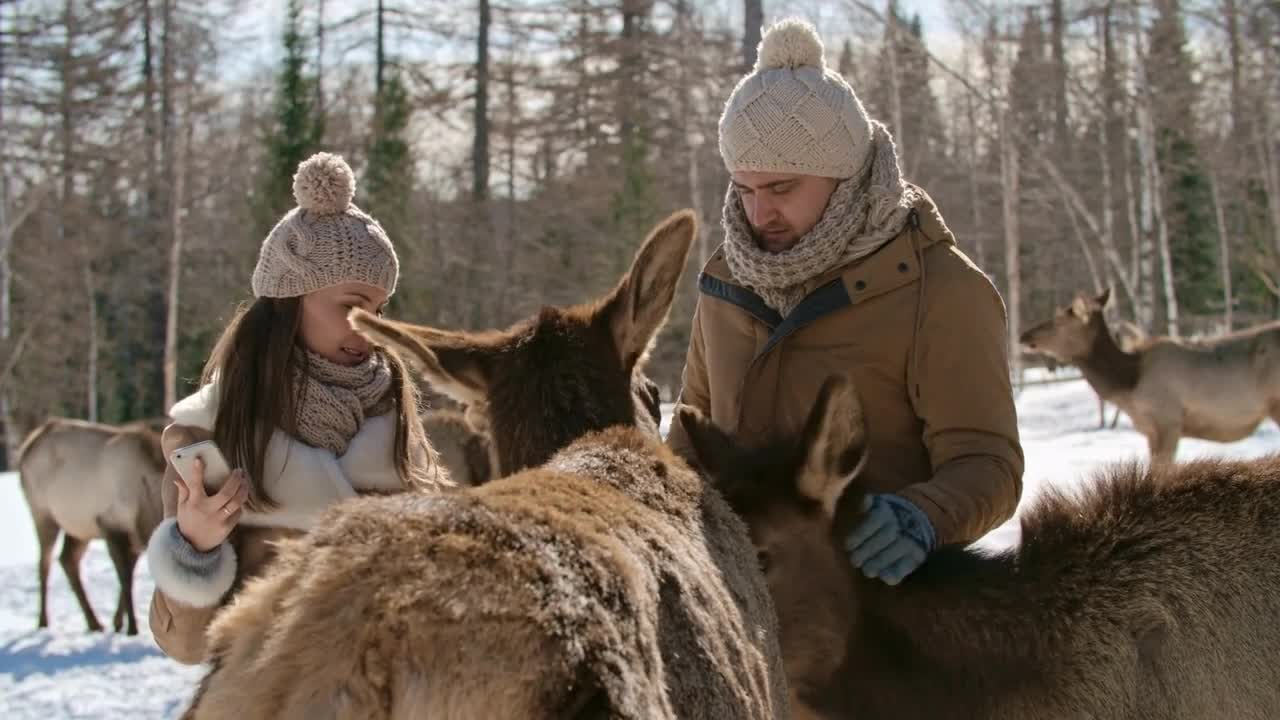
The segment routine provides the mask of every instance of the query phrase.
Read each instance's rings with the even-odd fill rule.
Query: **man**
[[[755,69],[738,83],[720,119],[720,151],[732,178],[722,209],[725,240],[703,269],[679,403],[696,408],[744,442],[798,434],[825,378],[839,372],[853,377],[868,419],[870,455],[859,482],[872,495],[869,509],[840,504],[836,519],[852,563],[868,575],[896,585],[941,545],[970,543],[1011,516],[1020,498],[1023,463],[1009,376],[1004,303],[988,279],[961,251],[928,194],[902,180],[894,142],[883,125],[870,119],[850,85],[824,65],[822,43],[811,25],[787,19],[766,32]],[[667,440],[677,452],[692,458],[688,435],[676,419]]]

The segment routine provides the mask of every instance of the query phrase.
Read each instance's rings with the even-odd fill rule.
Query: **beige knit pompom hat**
[[[719,123],[719,149],[729,172],[748,171],[803,174],[843,179],[856,175],[868,159],[872,134],[870,119],[856,94],[838,73],[826,67],[822,42],[812,24],[798,19],[785,19],[772,26],[763,34],[754,71],[741,79],[727,102]]]
[[[298,205],[281,219],[263,242],[252,280],[252,289],[256,297],[296,297],[347,282],[362,282],[393,294],[398,278],[398,258],[386,233],[377,222],[354,205],[355,177],[349,165],[337,154],[317,153],[300,164],[293,178],[293,192]]]

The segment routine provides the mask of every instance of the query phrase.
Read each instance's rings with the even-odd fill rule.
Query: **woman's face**
[[[346,366],[353,366],[362,362],[370,355],[370,345],[367,340],[351,329],[347,317],[351,309],[358,307],[380,316],[388,299],[387,291],[362,283],[352,282],[333,286],[304,295],[301,301],[301,317],[300,337],[305,347],[334,363]]]

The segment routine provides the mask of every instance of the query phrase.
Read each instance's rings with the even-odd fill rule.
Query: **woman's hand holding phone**
[[[216,492],[210,493],[206,488],[205,480],[206,466],[203,456],[197,455],[179,469],[179,480],[175,481],[178,492],[178,500],[176,517],[179,531],[196,550],[206,552],[213,550],[225,540],[241,518],[249,490],[246,473],[240,469],[230,472],[225,481]],[[178,467],[180,448],[171,459]]]

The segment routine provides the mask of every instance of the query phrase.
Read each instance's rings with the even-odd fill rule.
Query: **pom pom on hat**
[[[341,156],[322,152],[312,156],[300,164],[293,178],[293,193],[298,205],[303,209],[322,214],[334,214],[346,212],[354,196],[355,180],[352,170]]]
[[[801,67],[815,67],[822,70],[825,66],[824,46],[813,25],[803,20],[790,18],[778,22],[767,30],[758,49],[758,57],[754,68],[756,72],[773,69],[795,69]]]

